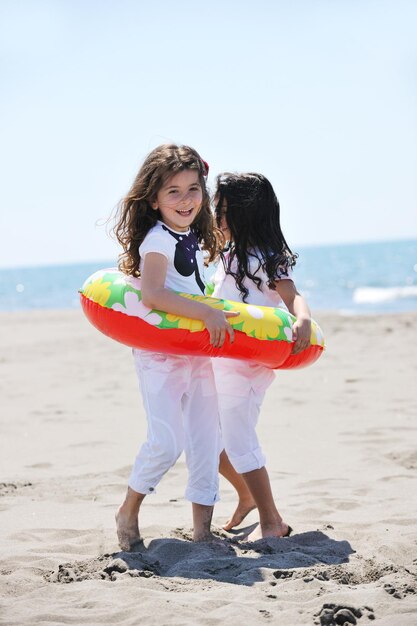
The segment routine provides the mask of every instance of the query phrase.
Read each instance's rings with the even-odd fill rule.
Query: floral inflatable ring
[[[172,354],[188,354],[196,356],[225,357],[252,361],[274,369],[291,369],[305,367],[315,362],[324,351],[324,339],[322,331],[316,322],[312,321],[311,346],[296,355],[291,354],[293,344],[292,328],[295,318],[287,311],[277,308],[250,305],[211,297],[185,294],[179,295],[225,311],[238,311],[240,315],[228,319],[235,331],[235,340],[231,344],[228,335],[222,348],[214,348],[209,341],[209,335],[202,321],[182,317],[164,312],[150,309],[143,304],[140,289],[140,279],[126,275],[116,269],[104,269],[95,273],[86,280],[80,291],[81,305],[86,316],[93,326],[109,337],[130,347]]]

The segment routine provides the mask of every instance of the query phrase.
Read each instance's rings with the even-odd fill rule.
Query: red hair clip
[[[208,163],[204,160],[202,158],[202,163],[203,163],[205,170],[205,174],[204,174],[207,178],[209,171],[209,167]]]

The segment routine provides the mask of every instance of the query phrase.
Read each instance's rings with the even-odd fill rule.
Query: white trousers
[[[267,389],[273,381],[275,376],[274,371],[261,365],[255,364],[249,362],[230,359],[214,358],[212,360],[218,397],[223,445],[233,466],[238,473],[243,473],[264,467],[266,460],[258,440],[256,429],[261,405]]]
[[[185,494],[186,499],[197,504],[212,505],[218,500],[218,480],[219,454],[221,450],[220,426],[216,391],[211,361],[209,357],[177,356],[134,349],[133,354],[148,423],[147,440],[141,447],[134,463],[129,480],[129,486],[137,492],[144,494],[152,493],[165,473],[173,466],[184,450],[188,469],[188,481]]]

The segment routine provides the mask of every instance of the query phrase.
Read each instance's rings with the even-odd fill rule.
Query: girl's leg
[[[230,461],[225,450],[223,450],[220,455],[220,461],[219,470],[220,474],[230,482],[237,492],[238,498],[238,504],[231,518],[222,526],[224,530],[229,530],[241,524],[247,515],[256,507],[256,503],[246,482],[242,475],[237,473]]]
[[[154,492],[163,475],[173,466],[183,450],[184,440],[181,399],[187,385],[182,358],[167,355],[134,351],[136,369],[139,380],[148,423],[147,441],[143,444],[136,458],[131,473],[126,497],[116,514],[117,531],[120,547],[125,550],[131,549],[140,539],[138,516],[141,504],[146,495]]]
[[[124,502],[122,504],[119,508],[115,516],[119,546],[123,551],[131,551],[141,540],[139,530],[138,519],[140,506],[145,498],[145,494],[138,493],[129,487],[128,487]]]
[[[283,520],[275,505],[268,474],[266,468],[264,467],[248,472],[244,473],[243,477],[255,499],[258,508],[260,520],[260,524],[247,538],[248,541],[255,541],[262,538],[271,537],[281,537],[286,536],[291,532],[289,527]]]
[[[215,539],[211,532],[211,522],[214,504],[218,499],[218,484],[219,456],[221,447],[220,426],[216,392],[210,359],[203,357],[189,357],[189,386],[183,400],[185,440],[185,452],[189,475],[186,493],[186,498],[192,502],[194,527],[193,534],[194,541],[209,541]]]
[[[272,536],[282,536],[288,533],[288,527],[283,521],[275,505],[267,472],[265,466],[265,459],[256,434],[256,427],[261,406],[266,390],[273,380],[274,375],[271,370],[245,362],[230,362],[225,360],[214,364],[218,394],[223,439],[228,456],[236,471],[241,474],[247,485],[259,510],[260,518],[260,525],[257,538]],[[255,541],[255,534],[251,533],[250,539]]]
[[[193,525],[193,541],[198,542],[202,542],[213,541],[215,538],[211,531],[211,523],[213,514],[214,506],[201,505],[194,502],[192,503]]]

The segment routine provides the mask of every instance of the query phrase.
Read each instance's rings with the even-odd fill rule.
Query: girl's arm
[[[307,348],[310,344],[311,328],[311,314],[306,301],[297,290],[293,281],[289,279],[284,279],[275,281],[275,288],[278,293],[284,302],[288,310],[297,318],[293,326],[293,339],[295,342],[292,350],[292,354],[296,354]]]
[[[210,343],[215,347],[222,347],[227,332],[232,343],[234,340],[234,332],[226,317],[233,317],[239,314],[214,309],[205,304],[187,299],[166,288],[165,281],[167,270],[167,259],[164,255],[154,252],[149,252],[145,256],[141,273],[141,288],[143,304],[150,308],[165,311],[177,315],[203,321],[210,335]]]

